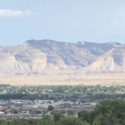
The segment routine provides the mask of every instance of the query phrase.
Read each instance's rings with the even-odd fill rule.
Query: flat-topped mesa
[[[64,78],[70,81],[70,79],[82,79],[86,73],[88,78],[90,73],[99,74],[107,74],[111,73],[115,74],[119,73],[125,73],[125,45],[120,43],[112,42],[114,43],[105,43],[83,42],[85,43],[80,42],[74,43],[62,42],[46,39],[42,40],[29,40],[25,42],[20,45],[13,47],[1,47],[0,50],[0,75],[4,74],[5,78],[9,75],[8,74],[12,75],[16,77],[18,73],[18,77],[25,75],[31,76],[34,75],[38,78],[42,78],[53,79],[61,78],[63,79]]]

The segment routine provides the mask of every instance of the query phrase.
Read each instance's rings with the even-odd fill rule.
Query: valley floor
[[[1,76],[0,77],[0,83],[5,83],[13,85],[36,85],[34,86],[39,85],[84,85],[82,84],[87,85],[99,85],[97,84],[101,85],[116,84],[123,84],[121,85],[125,84],[125,74],[104,74],[92,75],[86,76],[88,75],[82,75],[78,76],[78,73],[76,76],[72,76],[68,75],[64,76],[65,75],[52,75],[51,77],[49,76],[32,76],[28,75],[22,76],[13,76],[9,75],[5,77]]]

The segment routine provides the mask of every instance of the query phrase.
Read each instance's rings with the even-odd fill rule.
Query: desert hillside
[[[120,43],[104,43],[84,42],[70,43],[64,42],[60,42],[52,40],[44,40],[30,40],[26,41],[20,45],[12,47],[0,47],[0,83],[23,84],[93,84],[106,83],[104,82],[111,83],[124,83],[125,79],[124,80],[125,68],[125,45]]]

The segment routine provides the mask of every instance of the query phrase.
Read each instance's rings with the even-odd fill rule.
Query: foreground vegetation
[[[20,120],[22,119],[8,121],[6,120],[2,120],[0,121],[0,125],[125,125],[125,101],[123,100],[106,100],[108,101],[103,101],[98,104],[94,109],[94,110],[90,112],[84,111],[79,112],[78,117],[70,116],[63,116],[60,114],[56,114],[52,117],[46,116],[44,118],[38,119],[32,120],[34,119],[26,120]]]

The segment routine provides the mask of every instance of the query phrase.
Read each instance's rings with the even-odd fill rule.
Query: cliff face
[[[81,69],[86,71],[86,66],[87,68],[87,72],[118,72],[116,71],[122,72],[124,71],[125,63],[124,58],[125,58],[124,54],[125,52],[124,45],[122,45],[118,43],[91,43],[85,42],[71,43],[59,42],[51,40],[42,40],[38,41],[34,40],[29,40],[18,46],[14,47],[1,47],[0,50],[0,74],[4,73],[21,74],[36,74],[43,73],[49,69],[54,70],[61,70],[59,71],[66,69],[66,70],[77,69]]]
[[[101,73],[121,73],[125,72],[125,47],[115,47],[113,48],[107,52],[105,53],[101,56],[89,66],[86,69],[86,71],[90,72]]]

